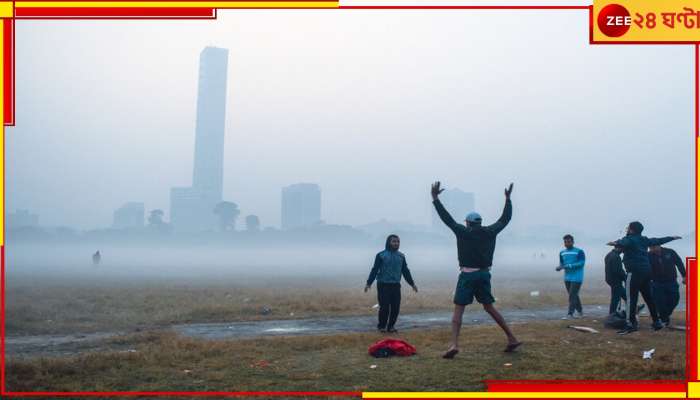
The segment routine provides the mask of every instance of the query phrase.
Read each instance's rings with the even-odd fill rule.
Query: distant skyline
[[[445,186],[475,193],[484,222],[496,220],[502,208],[504,186],[515,181],[513,230],[548,224],[615,237],[629,220],[642,219],[651,234],[685,234],[694,226],[693,50],[679,46],[589,46],[587,14],[573,10],[541,15],[522,11],[443,12],[251,10],[243,12],[220,11],[217,21],[17,21],[17,127],[7,129],[7,212],[23,208],[39,214],[42,226],[110,227],[114,210],[129,201],[144,202],[147,211],[158,208],[168,211],[169,187],[188,185],[192,176],[198,54],[208,44],[229,49],[223,199],[239,204],[241,215],[258,214],[262,226],[280,226],[280,189],[298,182],[317,182],[323,192],[323,219],[329,223],[359,225],[383,219],[429,226],[431,217],[429,183],[439,178]]]

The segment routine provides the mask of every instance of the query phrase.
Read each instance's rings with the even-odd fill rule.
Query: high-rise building
[[[119,229],[132,228],[141,228],[144,226],[145,210],[144,203],[140,202],[128,202],[121,207],[114,211],[113,218],[113,228]]]
[[[471,192],[465,192],[458,188],[446,189],[440,196],[440,200],[444,207],[458,223],[463,223],[467,214],[470,212],[475,211],[475,195]],[[440,219],[433,207],[432,209],[432,222],[433,230],[438,231],[442,231],[448,229]]]
[[[281,223],[282,229],[291,229],[315,225],[321,223],[321,192],[320,188],[317,184],[307,183],[298,183],[283,188],[281,202]]]
[[[223,168],[225,117],[227,82],[228,49],[207,47],[200,53],[200,62],[198,88],[193,174],[192,187],[172,188],[170,196],[171,222],[174,229],[180,231],[199,231],[213,229],[217,226],[217,219],[213,212],[214,208],[223,198]]]
[[[12,213],[7,214],[6,221],[6,226],[8,230],[13,229],[31,227],[37,227],[38,225],[39,215],[30,213],[28,210],[19,209]]]

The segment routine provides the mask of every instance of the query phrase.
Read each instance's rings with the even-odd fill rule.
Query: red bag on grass
[[[399,339],[383,339],[370,346],[368,351],[371,356],[378,357],[388,357],[392,355],[405,356],[415,355],[416,351],[415,347],[403,340]]]

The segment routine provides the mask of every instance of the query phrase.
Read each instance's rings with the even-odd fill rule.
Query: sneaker
[[[652,329],[655,331],[657,331],[662,329],[666,326],[659,320],[657,320],[652,323]]]
[[[560,318],[563,320],[570,319],[574,319],[574,315],[572,314],[567,314],[564,316]]]
[[[625,335],[638,331],[638,328],[634,326],[627,325],[626,327],[616,333],[620,335]]]
[[[573,318],[578,319],[583,318],[583,316],[582,312],[576,311],[575,311],[573,315]]]
[[[387,328],[386,332],[391,333],[395,333],[399,332],[394,328],[392,326],[391,328]]]

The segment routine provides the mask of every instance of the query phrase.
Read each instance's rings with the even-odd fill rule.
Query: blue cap
[[[480,223],[482,222],[482,218],[479,213],[473,212],[469,212],[471,213],[468,213],[465,219],[467,222],[474,223]]]

